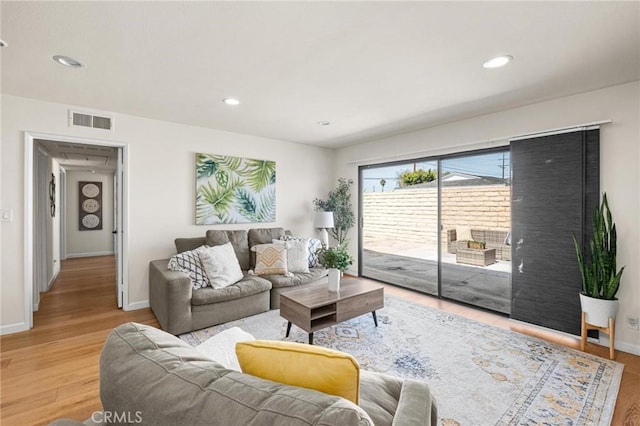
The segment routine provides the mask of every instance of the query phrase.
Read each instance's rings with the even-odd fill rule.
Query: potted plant
[[[467,248],[474,249],[486,249],[486,243],[482,241],[469,240],[467,243]]]
[[[330,191],[326,200],[316,198],[314,201],[315,211],[320,212],[320,211],[333,212],[334,222],[334,226],[328,230],[330,234],[340,245],[347,241],[346,237],[348,232],[355,224],[355,217],[351,201],[351,185],[354,183],[352,179],[338,178],[338,187]]]
[[[341,273],[345,271],[353,263],[353,259],[348,251],[347,242],[331,248],[323,246],[317,250],[321,263],[328,269],[329,287],[329,291],[335,292],[339,291]]]
[[[574,235],[573,239],[578,260],[582,281],[582,291],[580,295],[581,307],[586,316],[585,321],[589,324],[604,328],[609,327],[609,318],[614,320],[619,306],[615,296],[619,288],[621,277],[624,270],[624,265],[618,272],[616,266],[617,240],[616,227],[613,221],[605,192],[601,205],[595,207],[593,218],[593,236],[589,243],[590,258],[586,259]]]

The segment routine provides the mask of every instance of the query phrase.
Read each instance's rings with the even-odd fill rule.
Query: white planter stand
[[[332,292],[339,292],[340,286],[340,282],[341,272],[339,269],[331,268],[328,271],[328,290]]]
[[[614,359],[615,355],[614,342],[615,344],[615,319],[618,308],[618,300],[612,300],[598,299],[586,296],[580,293],[580,298],[582,311],[581,328],[581,350],[584,351],[586,343],[588,330],[597,330],[605,333],[609,335],[610,347],[610,359]]]

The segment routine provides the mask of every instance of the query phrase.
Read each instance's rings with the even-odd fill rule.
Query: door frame
[[[61,218],[60,223],[60,261],[67,259],[66,246],[66,220],[62,220],[62,218],[66,218],[67,210],[66,205],[67,201],[66,190],[66,169],[62,166],[60,166],[59,181],[59,203],[58,210]]]
[[[50,226],[48,216],[49,209],[48,203],[48,178],[50,170],[48,165],[49,154],[39,147],[36,148],[34,159],[34,206],[36,210],[34,229],[37,231],[34,252],[34,274],[32,307],[33,311],[38,311],[40,299],[39,294],[47,290],[48,284],[47,264],[48,238]]]
[[[24,212],[25,227],[24,242],[24,280],[23,284],[24,290],[24,321],[28,329],[33,328],[33,311],[34,249],[33,239],[34,233],[34,165],[34,154],[35,140],[39,139],[50,140],[73,144],[97,145],[122,149],[122,167],[123,171],[122,186],[122,252],[119,258],[121,265],[115,265],[122,268],[122,283],[123,309],[128,311],[129,305],[128,286],[129,280],[128,266],[129,218],[129,172],[128,167],[129,155],[127,143],[115,141],[29,131],[24,131],[24,138],[25,143]],[[119,283],[115,283],[117,288]]]

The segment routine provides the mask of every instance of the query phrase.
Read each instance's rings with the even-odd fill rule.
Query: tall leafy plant
[[[619,287],[622,274],[625,268],[624,266],[616,272],[617,238],[616,227],[609,208],[607,198],[605,193],[601,204],[596,206],[593,215],[593,238],[589,241],[590,259],[586,259],[583,252],[574,235],[573,239],[578,260],[582,281],[582,292],[587,296],[600,299],[614,299]]]
[[[324,200],[318,198],[314,199],[315,211],[328,211],[334,213],[334,227],[328,230],[329,234],[341,245],[346,241],[347,232],[355,225],[355,217],[351,201],[351,185],[354,183],[352,179],[339,178],[337,187],[329,192],[327,200]]]

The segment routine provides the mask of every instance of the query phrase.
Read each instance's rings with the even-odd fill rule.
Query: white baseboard
[[[510,321],[541,330],[567,337],[573,338],[578,342],[581,337],[568,333],[521,321],[512,319]],[[616,340],[614,349],[640,356],[640,347],[627,342]],[[606,334],[600,333],[600,337],[597,339],[588,337],[588,342],[609,348],[609,338]]]
[[[79,253],[67,253],[66,258],[76,258],[89,257],[104,256],[111,255],[115,255],[115,251],[105,251],[101,252]]]
[[[34,303],[33,306],[33,312],[37,312],[39,309],[39,303]]]
[[[150,306],[149,302],[150,301],[147,300],[143,301],[131,303],[127,304],[129,305],[123,306],[123,310],[125,311],[129,311],[147,308],[151,307]]]
[[[615,345],[615,349],[621,351],[632,354],[640,356],[640,346],[631,344],[631,343],[616,340]],[[609,348],[609,337],[605,334],[600,334],[600,338],[598,340],[594,339],[594,343]]]
[[[48,283],[45,291],[49,291],[52,285],[57,278],[59,273],[59,271],[55,273]],[[36,310],[38,309],[33,309]]]
[[[22,323],[18,323],[0,326],[0,335],[10,334],[29,330],[29,328],[25,322],[20,322]]]
[[[509,321],[512,322],[543,331],[552,333],[566,337],[573,338],[579,341],[580,336],[557,330],[534,324],[523,321],[517,320],[509,317]],[[597,343],[596,339],[589,339],[592,340]]]

